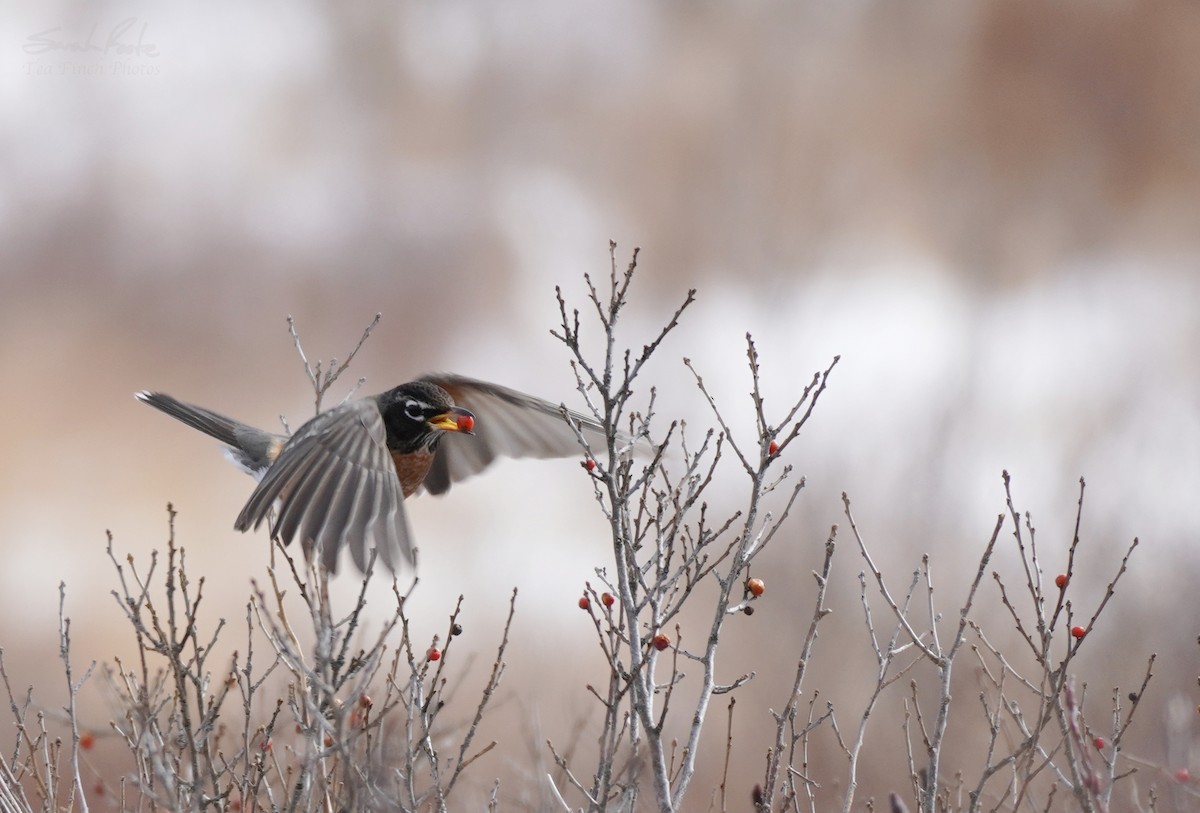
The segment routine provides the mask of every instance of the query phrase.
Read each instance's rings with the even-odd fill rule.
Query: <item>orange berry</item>
[[[436,661],[440,660],[441,656],[441,652],[435,647],[431,647],[427,652],[427,656],[430,661]]]
[[[749,578],[746,582],[746,589],[755,597],[761,596],[765,591],[765,584],[762,579],[756,578]]]
[[[1058,574],[1055,579],[1055,584],[1060,590],[1065,588],[1069,581],[1067,574]]]
[[[615,603],[615,599],[610,592],[604,592],[601,596],[601,600],[605,607],[611,607]]]
[[[581,596],[578,602],[579,607],[584,610],[588,610],[590,606],[590,601],[586,595],[585,596]]]
[[[652,640],[653,645],[657,650],[662,651],[669,647],[671,642],[670,637],[663,633],[658,633]]]
[[[85,750],[89,750],[95,745],[95,738],[91,731],[85,731],[80,735],[79,742],[79,747]]]
[[[777,454],[779,449],[778,443],[775,440],[771,440],[768,447],[768,452],[771,457]]]
[[[1083,638],[1086,632],[1085,628],[1081,626],[1073,626],[1070,631],[1071,635],[1077,639]]]

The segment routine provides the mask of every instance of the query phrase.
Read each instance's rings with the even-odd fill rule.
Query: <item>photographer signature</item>
[[[97,26],[93,26],[84,42],[57,39],[54,35],[63,29],[58,27],[29,35],[23,49],[27,54],[38,55],[53,51],[86,52],[98,52],[105,55],[112,53],[123,56],[157,57],[159,54],[156,43],[144,41],[148,24],[143,22],[135,43],[130,41],[130,33],[138,21],[136,17],[130,17],[119,22],[113,27],[103,44],[98,44],[95,40]]]

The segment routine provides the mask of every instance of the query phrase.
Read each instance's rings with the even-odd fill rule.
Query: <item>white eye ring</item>
[[[424,415],[423,405],[419,401],[413,400],[408,400],[405,404],[405,413],[407,417],[415,420],[422,419]]]

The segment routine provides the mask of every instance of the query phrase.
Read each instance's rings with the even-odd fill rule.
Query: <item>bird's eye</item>
[[[412,419],[417,420],[422,419],[424,415],[424,410],[422,405],[420,402],[413,400],[408,400],[404,407],[406,416]]]

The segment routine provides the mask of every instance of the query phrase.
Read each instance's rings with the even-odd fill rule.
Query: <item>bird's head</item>
[[[450,395],[440,387],[424,380],[401,385],[379,396],[379,407],[388,431],[388,445],[393,451],[408,452],[434,449],[444,431],[473,434],[475,418],[471,412],[455,405]]]

